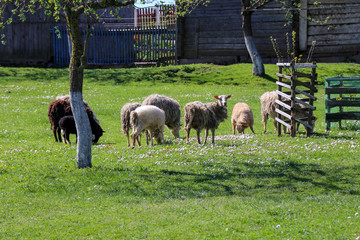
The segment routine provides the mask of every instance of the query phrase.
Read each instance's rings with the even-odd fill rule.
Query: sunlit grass
[[[197,65],[141,69],[121,69],[87,70],[85,75],[84,96],[100,120],[101,125],[106,132],[92,149],[93,168],[78,170],[75,159],[77,146],[55,143],[47,116],[47,105],[58,95],[68,93],[67,69],[0,68],[0,123],[0,235],[3,239],[214,239],[356,239],[360,233],[359,204],[360,185],[359,142],[360,133],[357,121],[347,121],[340,130],[335,124],[329,133],[325,131],[324,86],[318,85],[315,135],[306,138],[303,126],[295,139],[287,135],[277,136],[272,123],[268,121],[268,134],[262,134],[259,96],[264,92],[276,89],[274,81],[276,66],[266,65],[268,77],[264,78],[251,76],[251,64],[229,66]],[[198,145],[195,140],[195,131],[191,135],[191,143],[185,144],[185,131],[180,131],[181,139],[175,140],[167,128],[165,134],[166,144],[132,149],[126,147],[127,141],[120,128],[120,109],[127,102],[139,102],[152,93],[165,94],[178,100],[182,108],[187,102],[198,100],[205,102],[214,101],[213,94],[233,94],[228,103],[229,116],[236,102],[247,102],[253,110],[255,119],[255,135],[246,129],[246,134],[233,136],[231,132],[230,116],[216,131],[215,145]],[[323,83],[324,76],[333,76],[341,72],[359,74],[359,64],[320,64],[318,70],[319,82]]]

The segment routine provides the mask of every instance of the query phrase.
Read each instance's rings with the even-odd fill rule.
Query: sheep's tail
[[[186,108],[185,111],[185,124],[184,129],[186,130],[192,127],[191,126],[193,120],[195,116],[195,109],[193,108]]]
[[[138,116],[137,112],[133,111],[132,111],[130,115],[130,125],[133,130],[134,128],[134,127],[138,125]]]

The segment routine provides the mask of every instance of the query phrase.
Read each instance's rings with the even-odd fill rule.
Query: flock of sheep
[[[153,138],[160,144],[164,142],[164,127],[166,125],[175,137],[179,139],[179,132],[181,128],[181,111],[179,103],[175,100],[167,96],[156,94],[152,94],[145,99],[142,103],[128,103],[123,106],[121,110],[121,119],[122,131],[127,136],[128,146],[134,148],[136,143],[141,147],[141,135],[145,132],[147,143],[153,145]],[[204,103],[198,101],[187,103],[184,107],[184,129],[186,132],[186,142],[189,142],[190,129],[194,129],[197,133],[197,142],[201,145],[200,134],[203,129],[205,130],[204,145],[208,137],[208,131],[211,130],[212,136],[212,142],[214,145],[215,131],[221,122],[227,119],[227,101],[232,95],[221,95],[219,96],[214,96],[217,100],[216,102]],[[69,134],[76,134],[76,128],[69,100],[69,94],[55,98],[57,99],[49,104],[48,115],[52,130],[56,141],[62,141],[62,135],[64,143],[70,143]],[[249,127],[254,134],[253,128],[254,120],[251,108],[245,103],[236,103],[233,109],[231,119],[233,135],[236,131],[239,133],[244,133],[244,129]],[[266,132],[266,123],[269,116],[275,118],[275,111],[277,95],[276,92],[266,92],[261,97],[261,109],[262,119],[264,126],[264,132]],[[98,120],[88,104],[84,101],[85,108],[88,115],[93,135],[93,142],[96,143],[103,134],[103,132]],[[129,131],[132,130],[130,143]],[[275,129],[276,123],[274,119]]]

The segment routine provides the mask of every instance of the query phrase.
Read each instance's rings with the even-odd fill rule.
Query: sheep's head
[[[227,105],[227,99],[231,97],[231,95],[222,95],[218,96],[214,96],[217,100],[217,104],[222,107],[226,107]]]
[[[179,126],[177,127],[172,129],[171,131],[172,133],[175,137],[176,138],[180,138],[179,132],[181,128],[181,126]]]
[[[160,144],[162,143],[163,136],[163,132],[160,130],[158,129],[153,132],[153,136],[157,143]]]
[[[238,133],[242,133],[246,127],[247,128],[249,125],[248,124],[244,122],[240,122],[240,123],[236,125],[236,131],[237,129]]]

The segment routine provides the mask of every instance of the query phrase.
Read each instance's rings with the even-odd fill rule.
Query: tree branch
[[[91,16],[87,15],[87,26],[85,38],[84,42],[84,46],[83,55],[81,57],[81,66],[84,70],[86,68],[88,64],[87,59],[88,44],[90,35],[90,17]]]
[[[83,13],[84,13],[85,9],[87,8],[96,10],[98,9],[102,9],[110,7],[123,7],[127,6],[132,5],[135,3],[135,0],[121,1],[123,0],[103,0],[99,1],[91,1],[87,3],[87,6],[83,5],[80,6],[75,10],[75,14],[79,15]]]

